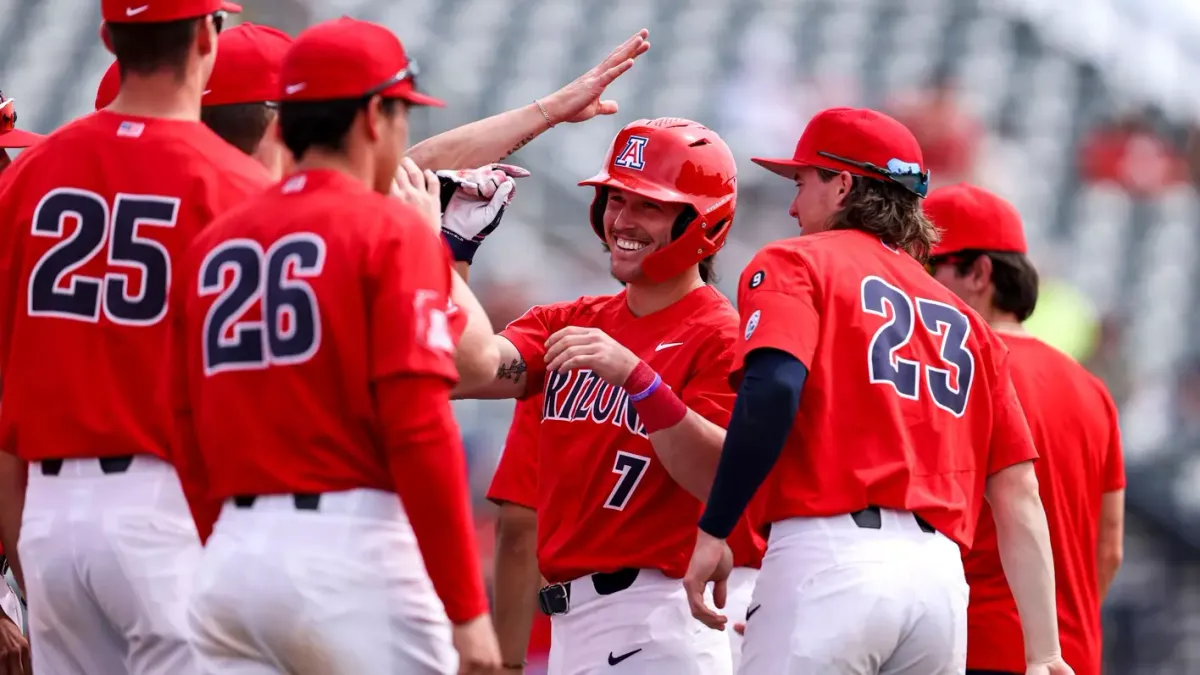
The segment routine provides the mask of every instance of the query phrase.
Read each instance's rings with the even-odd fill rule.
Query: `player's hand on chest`
[[[546,341],[545,362],[549,371],[590,370],[610,385],[621,387],[640,360],[638,356],[600,328],[576,326],[568,326],[552,334]]]
[[[616,387],[622,387],[636,365],[644,360],[674,386],[677,379],[687,367],[680,371],[679,358],[687,359],[689,350],[680,348],[688,343],[685,335],[658,336],[642,334],[632,335],[627,331],[618,338],[597,327],[568,326],[552,334],[547,340],[545,360],[548,371],[567,372],[577,370],[590,370],[607,383]]]

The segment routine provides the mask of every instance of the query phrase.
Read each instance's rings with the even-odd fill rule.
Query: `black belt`
[[[626,568],[610,573],[598,573],[590,575],[593,586],[597,594],[603,596],[611,595],[629,588],[635,581],[639,574],[640,570],[636,568]],[[567,614],[570,606],[570,595],[572,582],[548,585],[540,590],[538,596],[539,606],[542,612],[548,616]]]
[[[849,514],[859,528],[866,529],[881,529],[882,525],[882,516],[880,507],[876,506],[870,506],[862,510]],[[935,528],[918,515],[914,514],[913,515],[919,527],[923,532],[930,533],[936,532]]]
[[[294,505],[297,510],[310,511],[318,511],[319,509],[321,494],[317,493],[294,493],[293,496]],[[252,508],[259,495],[239,495],[233,497],[233,502],[237,508],[246,509]]]
[[[120,456],[96,458],[99,463],[102,473],[108,475],[124,473],[128,471],[134,459],[134,454]],[[58,476],[61,472],[65,460],[60,458],[46,459],[40,461],[42,476]]]

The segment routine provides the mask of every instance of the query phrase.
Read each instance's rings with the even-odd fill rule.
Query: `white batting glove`
[[[515,178],[530,176],[529,172],[519,167],[501,164],[491,164],[476,169],[437,172],[442,188],[442,233],[456,260],[469,263],[483,240],[498,227],[505,210],[515,195]]]

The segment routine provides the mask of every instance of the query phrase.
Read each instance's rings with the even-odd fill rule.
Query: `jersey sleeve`
[[[500,334],[515,346],[524,364],[527,381],[526,396],[542,391],[546,366],[544,358],[546,351],[545,342],[551,335],[569,324],[572,307],[570,303],[557,303],[559,304],[535,306],[529,309],[526,313],[509,324]]]
[[[510,503],[536,510],[537,498],[538,460],[538,436],[542,419],[543,396],[539,395],[517,402],[512,421],[497,468],[487,493],[487,498],[496,503]]]
[[[367,305],[370,313],[369,352],[371,360],[371,378],[376,382],[394,375],[435,375],[456,383],[457,373],[454,360],[455,342],[448,312],[452,271],[446,263],[439,238],[425,227],[409,226],[402,222],[386,223],[367,252]]]
[[[734,362],[730,379],[735,382],[740,378],[748,353],[761,348],[773,348],[792,355],[811,369],[820,331],[820,314],[816,304],[817,280],[814,272],[798,251],[772,244],[759,252],[745,269],[739,282],[738,306],[741,317],[741,345]]]
[[[1109,492],[1120,490],[1126,488],[1126,477],[1123,453],[1123,447],[1119,425],[1119,416],[1116,406],[1108,392],[1102,389],[1102,393],[1106,409],[1110,431],[1109,438],[1109,446],[1105,458],[1103,482],[1103,492]]]
[[[731,326],[729,330],[717,330],[701,347],[696,357],[697,368],[680,393],[680,397],[686,406],[706,419],[723,428],[728,426],[736,395],[730,384],[729,376],[737,356],[736,334]]]
[[[997,361],[996,378],[993,387],[993,433],[989,450],[987,466],[987,475],[992,475],[1004,469],[1025,461],[1036,460],[1038,456],[1030,428],[1019,400],[1009,372],[1007,351],[1000,347],[996,354]]]

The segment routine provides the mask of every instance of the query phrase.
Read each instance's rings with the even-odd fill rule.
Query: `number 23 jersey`
[[[844,229],[770,243],[748,264],[739,283],[740,349],[734,375],[735,380],[748,352],[762,348],[778,349],[799,358],[810,370],[796,419],[780,459],[760,492],[768,521],[851,513],[871,505],[914,512],[966,549],[972,544],[987,475],[1036,457],[1033,441],[1009,377],[1006,347],[980,317],[934,279],[907,253],[886,247],[876,236]]]
[[[702,504],[671,478],[656,454],[625,390],[608,384],[588,370],[553,373],[545,371],[545,340],[567,325],[599,328],[653,367],[691,410],[724,428],[728,422],[734,395],[727,382],[737,330],[736,311],[718,291],[706,285],[659,312],[637,318],[628,309],[625,293],[533,308],[501,333],[517,348],[527,365],[528,393],[545,392],[538,439],[538,561],[543,575],[551,582],[565,582],[588,574],[628,568],[657,569],[672,577],[683,577],[694,542]]]

